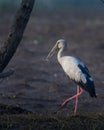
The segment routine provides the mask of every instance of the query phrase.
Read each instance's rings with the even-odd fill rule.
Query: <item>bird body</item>
[[[64,56],[63,53],[66,48],[67,48],[67,44],[65,40],[63,39],[61,39],[57,41],[55,45],[50,52],[47,57],[48,58],[52,56],[54,52],[58,49],[59,50],[57,55],[57,59],[60,64],[62,67],[67,76],[74,81],[77,85],[77,94],[66,100],[65,101],[62,105],[61,107],[65,106],[68,102],[74,98],[76,98],[75,112],[74,110],[75,114],[77,110],[78,98],[83,92],[83,90],[85,90],[89,93],[91,97],[96,97],[95,88],[94,81],[90,74],[88,69],[83,62],[79,59],[72,56]]]
[[[78,64],[79,64],[77,59],[74,58],[76,57],[67,56],[63,56],[62,58],[61,56],[60,62],[59,62],[65,72],[69,77],[71,79],[77,82],[79,82],[81,79],[81,74],[82,74],[80,69],[78,68]]]
[[[59,61],[59,62],[67,76],[71,79],[77,84],[81,86],[84,90],[88,91],[91,97],[96,97],[95,91],[94,86],[95,88],[93,78],[91,76],[88,69],[87,68],[84,64],[83,62],[76,58],[71,56],[62,56]]]

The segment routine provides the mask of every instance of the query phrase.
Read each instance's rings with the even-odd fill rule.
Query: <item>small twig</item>
[[[15,71],[11,69],[6,72],[0,73],[0,78],[5,78],[11,76],[14,72]]]

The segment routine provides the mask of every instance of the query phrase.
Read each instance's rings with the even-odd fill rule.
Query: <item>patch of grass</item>
[[[80,115],[67,117],[52,115],[33,114],[23,114],[5,115],[1,115],[0,118],[0,129],[3,130],[9,130],[13,129],[18,130],[35,130],[33,129],[40,130],[104,130],[104,112],[103,114],[89,115]]]

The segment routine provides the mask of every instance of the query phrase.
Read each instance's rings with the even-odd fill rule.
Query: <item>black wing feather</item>
[[[96,97],[95,88],[94,81],[90,79],[92,79],[92,78],[87,67],[83,65],[83,66],[80,64],[78,64],[79,69],[83,72],[82,73],[86,75],[86,79],[87,81],[88,82],[84,83],[81,81],[78,83],[82,88],[89,92],[90,96],[92,97]]]

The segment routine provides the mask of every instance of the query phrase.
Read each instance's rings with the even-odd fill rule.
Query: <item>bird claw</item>
[[[45,61],[47,61],[48,63],[49,60],[46,56]]]
[[[63,104],[53,113],[56,114],[57,114],[57,112],[64,108],[66,106],[66,102],[65,104]]]

